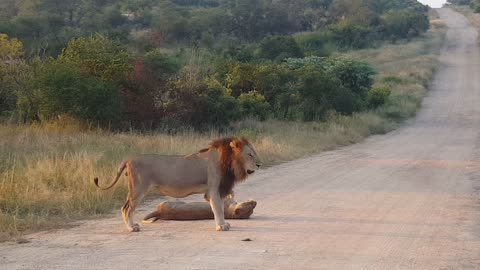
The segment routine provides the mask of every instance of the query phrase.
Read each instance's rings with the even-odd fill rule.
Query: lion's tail
[[[98,177],[95,177],[94,180],[95,185],[102,190],[107,190],[113,187],[118,181],[123,171],[126,167],[127,162],[125,159],[120,165],[118,169],[117,174],[114,180],[109,186],[102,188],[99,186],[98,181],[99,181]]]
[[[147,215],[143,218],[142,223],[146,224],[150,224],[156,222],[159,218],[160,220],[161,212],[162,211],[155,211]]]

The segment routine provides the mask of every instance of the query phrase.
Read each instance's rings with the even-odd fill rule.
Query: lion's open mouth
[[[247,170],[247,174],[249,174],[249,175],[254,173],[256,171],[252,170]]]

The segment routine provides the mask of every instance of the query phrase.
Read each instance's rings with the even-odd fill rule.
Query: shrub
[[[310,72],[303,75],[300,81],[301,85],[298,90],[301,96],[301,103],[299,107],[303,116],[303,120],[308,121],[318,120],[323,118],[328,110],[334,109],[332,101],[335,99],[338,89],[342,88],[341,83],[339,79],[331,76],[325,72],[320,70],[321,71]]]
[[[178,120],[183,123],[198,129],[204,129],[212,126],[223,127],[229,124],[230,122],[239,118],[239,108],[237,100],[231,94],[231,90],[223,87],[217,80],[208,77],[193,85],[183,83],[181,77],[172,90],[172,100],[166,105],[167,116]]]
[[[336,89],[335,93],[332,97],[331,101],[333,109],[338,113],[346,115],[350,115],[355,112],[361,110],[363,105],[363,101],[356,96],[348,89],[344,87],[340,87]]]
[[[476,13],[480,13],[480,1],[478,0],[472,0],[470,4],[470,6],[474,11]]]
[[[260,43],[259,48],[259,52],[258,54],[260,58],[264,58],[277,61],[280,61],[286,58],[295,57],[303,57],[303,53],[301,49],[297,43],[296,43],[295,39],[289,36],[274,36],[272,37],[267,37]]]
[[[213,79],[206,79],[206,89],[200,92],[200,98],[202,99],[204,107],[201,113],[202,121],[207,124],[221,127],[229,124],[230,122],[239,118],[239,112],[238,103],[236,99],[231,95],[231,91],[229,89],[225,89],[219,82]]]
[[[172,75],[176,74],[180,70],[181,66],[180,60],[175,56],[162,53],[158,50],[153,50],[144,54],[144,61],[149,67],[151,69],[157,74],[157,77],[165,79]]]
[[[458,5],[468,5],[472,3],[472,0],[451,0],[448,2]]]
[[[423,13],[414,12],[405,10],[400,10],[396,11],[390,11],[384,16],[385,34],[387,38],[411,38],[419,35],[427,31],[429,27],[430,23],[428,17]]]
[[[254,89],[255,85],[256,77],[257,79],[256,73],[258,66],[254,64],[248,63],[236,63],[227,66],[227,72],[225,80],[227,88],[232,89],[234,96],[238,96],[243,93],[246,93],[251,90]]]
[[[310,57],[300,58],[290,58],[285,61],[288,68],[293,69],[302,69],[306,67],[307,66],[309,66],[313,68],[318,68],[324,70],[326,66],[326,63],[325,58],[316,56],[308,56]]]
[[[69,42],[67,48],[63,50],[58,59],[62,62],[77,66],[81,71],[93,76],[98,77],[106,81],[117,82],[123,80],[132,68],[129,59],[128,53],[112,40],[102,35],[96,35],[92,37],[85,37],[73,39]]]
[[[7,35],[0,33],[0,114],[4,111],[12,111],[15,107],[16,100],[15,93],[15,82],[16,80],[12,77],[16,77],[20,71],[19,69],[21,66],[18,61],[23,54],[23,45],[18,39],[14,38],[10,39]]]
[[[390,87],[386,85],[375,85],[368,93],[368,97],[367,102],[368,100],[368,106],[371,108],[377,108],[385,104],[387,100],[391,93]]]
[[[350,58],[342,57],[337,57],[335,58],[328,58],[326,61],[326,70],[334,76],[338,77],[341,81],[344,87],[348,88],[356,95],[362,99],[364,99],[368,91],[371,87],[373,83],[373,76],[376,72],[367,62],[355,60]]]
[[[295,34],[294,37],[297,43],[306,55],[325,56],[329,56],[335,49],[334,41],[332,39],[332,33],[328,31],[318,31],[316,32],[304,32]]]
[[[267,118],[270,108],[270,104],[265,101],[265,97],[256,91],[251,91],[247,93],[242,93],[238,98],[239,103],[240,107],[240,112],[242,117],[246,117],[250,116],[257,117],[261,120],[265,120]]]
[[[38,107],[38,115],[43,119],[50,119],[62,114],[66,114],[80,119],[103,122],[103,123],[112,122],[119,119],[120,111],[120,102],[118,90],[98,78],[84,74],[75,66],[55,61],[51,61],[39,76],[36,87],[36,95]]]
[[[332,33],[333,39],[338,46],[343,48],[350,49],[359,49],[367,47],[369,44],[369,35],[371,31],[367,28],[359,26],[348,20],[344,20],[330,27]]]
[[[234,44],[229,44],[225,46],[224,47],[223,52],[223,56],[228,59],[231,59],[235,61],[244,62],[251,62],[254,57],[255,45],[250,45],[250,46]]]

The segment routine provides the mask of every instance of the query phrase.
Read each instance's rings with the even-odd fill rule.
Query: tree
[[[167,112],[169,116],[174,118],[184,124],[200,129],[206,128],[210,126],[223,127],[227,126],[231,121],[239,118],[239,109],[237,100],[231,95],[231,91],[223,86],[216,80],[212,78],[204,78],[202,82],[192,85],[195,88],[190,88],[185,84],[177,83],[173,91],[173,100],[167,106]]]
[[[363,0],[370,9],[378,14],[382,14],[391,10],[409,10],[413,12],[418,12],[423,13],[428,12],[428,7],[422,4],[416,0]],[[461,0],[459,1],[465,1]]]
[[[368,8],[364,1],[354,0],[334,0],[330,8],[330,12],[333,20],[339,22],[346,19],[354,25],[361,27],[367,27],[371,26],[372,22],[375,18],[376,14]]]
[[[145,121],[156,122],[163,116],[165,106],[170,100],[170,90],[169,83],[173,75],[176,74],[181,67],[176,57],[164,54],[156,50],[147,53],[142,57],[135,60],[133,67],[133,71],[129,74],[128,81],[124,86],[122,93],[124,100],[124,106],[127,117],[135,123],[143,124]]]
[[[264,25],[265,19],[264,15],[265,11],[261,0],[244,0],[240,1],[231,1],[229,8],[232,15],[231,27],[231,31],[238,37],[244,40],[248,40],[250,41],[255,40],[265,35],[266,31]]]
[[[367,62],[355,60],[350,58],[344,57],[338,57],[334,58],[327,58],[325,69],[331,74],[339,78],[342,83],[342,85],[348,89],[353,93],[361,98],[365,98],[365,96],[368,91],[372,86],[373,82],[373,76],[376,72]]]
[[[265,120],[269,113],[270,108],[270,104],[265,101],[265,97],[256,91],[251,91],[247,93],[242,93],[238,98],[239,103],[240,107],[240,113],[242,117],[249,117],[247,116],[257,117],[261,120]]]
[[[122,81],[131,70],[131,66],[128,53],[117,43],[105,36],[97,34],[97,35],[90,37],[85,37],[73,39],[69,42],[67,47],[58,57],[59,61],[79,67],[80,70],[90,75],[101,78],[103,81],[116,82]]]
[[[335,97],[338,90],[342,88],[340,80],[327,74],[326,72],[319,70],[317,71],[307,73],[301,77],[299,91],[302,100],[299,107],[303,116],[303,120],[310,121],[323,119],[327,111],[334,108],[332,101]]]
[[[294,58],[303,57],[303,52],[299,46],[296,42],[294,38],[290,37],[282,36],[276,36],[272,37],[267,37],[260,43],[259,48],[259,57],[277,61],[280,61],[286,58]]]
[[[18,112],[19,118],[22,122],[27,122],[33,120],[39,120],[39,103],[37,93],[38,79],[48,61],[39,57],[35,57],[29,60],[23,60],[18,63],[18,69],[13,77],[15,81],[16,107],[16,111]]]
[[[10,39],[6,34],[0,34],[0,113],[7,111],[12,111],[15,107],[16,100],[15,93],[15,83],[16,85],[15,76],[17,75],[20,64],[20,58],[23,54],[23,45],[18,39],[14,38]]]
[[[86,74],[78,67],[70,63],[66,63],[52,59],[46,66],[38,78],[36,85],[36,97],[38,104],[38,115],[40,119],[49,119],[64,114],[80,119],[104,123],[115,122],[120,118],[121,112],[120,100],[118,90],[111,85],[99,78]]]
[[[337,45],[342,48],[351,49],[359,49],[364,48],[368,46],[371,39],[368,37],[371,32],[371,29],[357,25],[348,19],[345,19],[340,22],[336,24],[330,26],[329,30],[330,30],[332,34],[332,38]]]
[[[0,1],[0,21],[4,20],[8,20],[14,17],[17,13],[17,9],[15,4],[15,0],[4,0]]]
[[[429,27],[429,20],[426,14],[413,12],[404,10],[399,11],[389,11],[384,17],[385,33],[387,37],[406,38],[410,38],[421,34],[427,31]]]

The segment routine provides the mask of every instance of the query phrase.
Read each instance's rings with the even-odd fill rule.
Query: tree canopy
[[[375,71],[365,62],[346,58],[330,56],[332,52],[371,47],[381,43],[413,38],[427,32],[429,25],[428,8],[414,0],[111,0],[94,1],[73,0],[0,0],[0,113],[20,116],[21,121],[40,121],[66,114],[76,118],[108,125],[127,123],[130,127],[148,122],[152,125],[185,125],[201,128],[208,126],[221,126],[243,117],[271,118],[308,121],[324,119],[330,112],[348,114],[381,106],[388,99],[389,89],[372,86]]]

